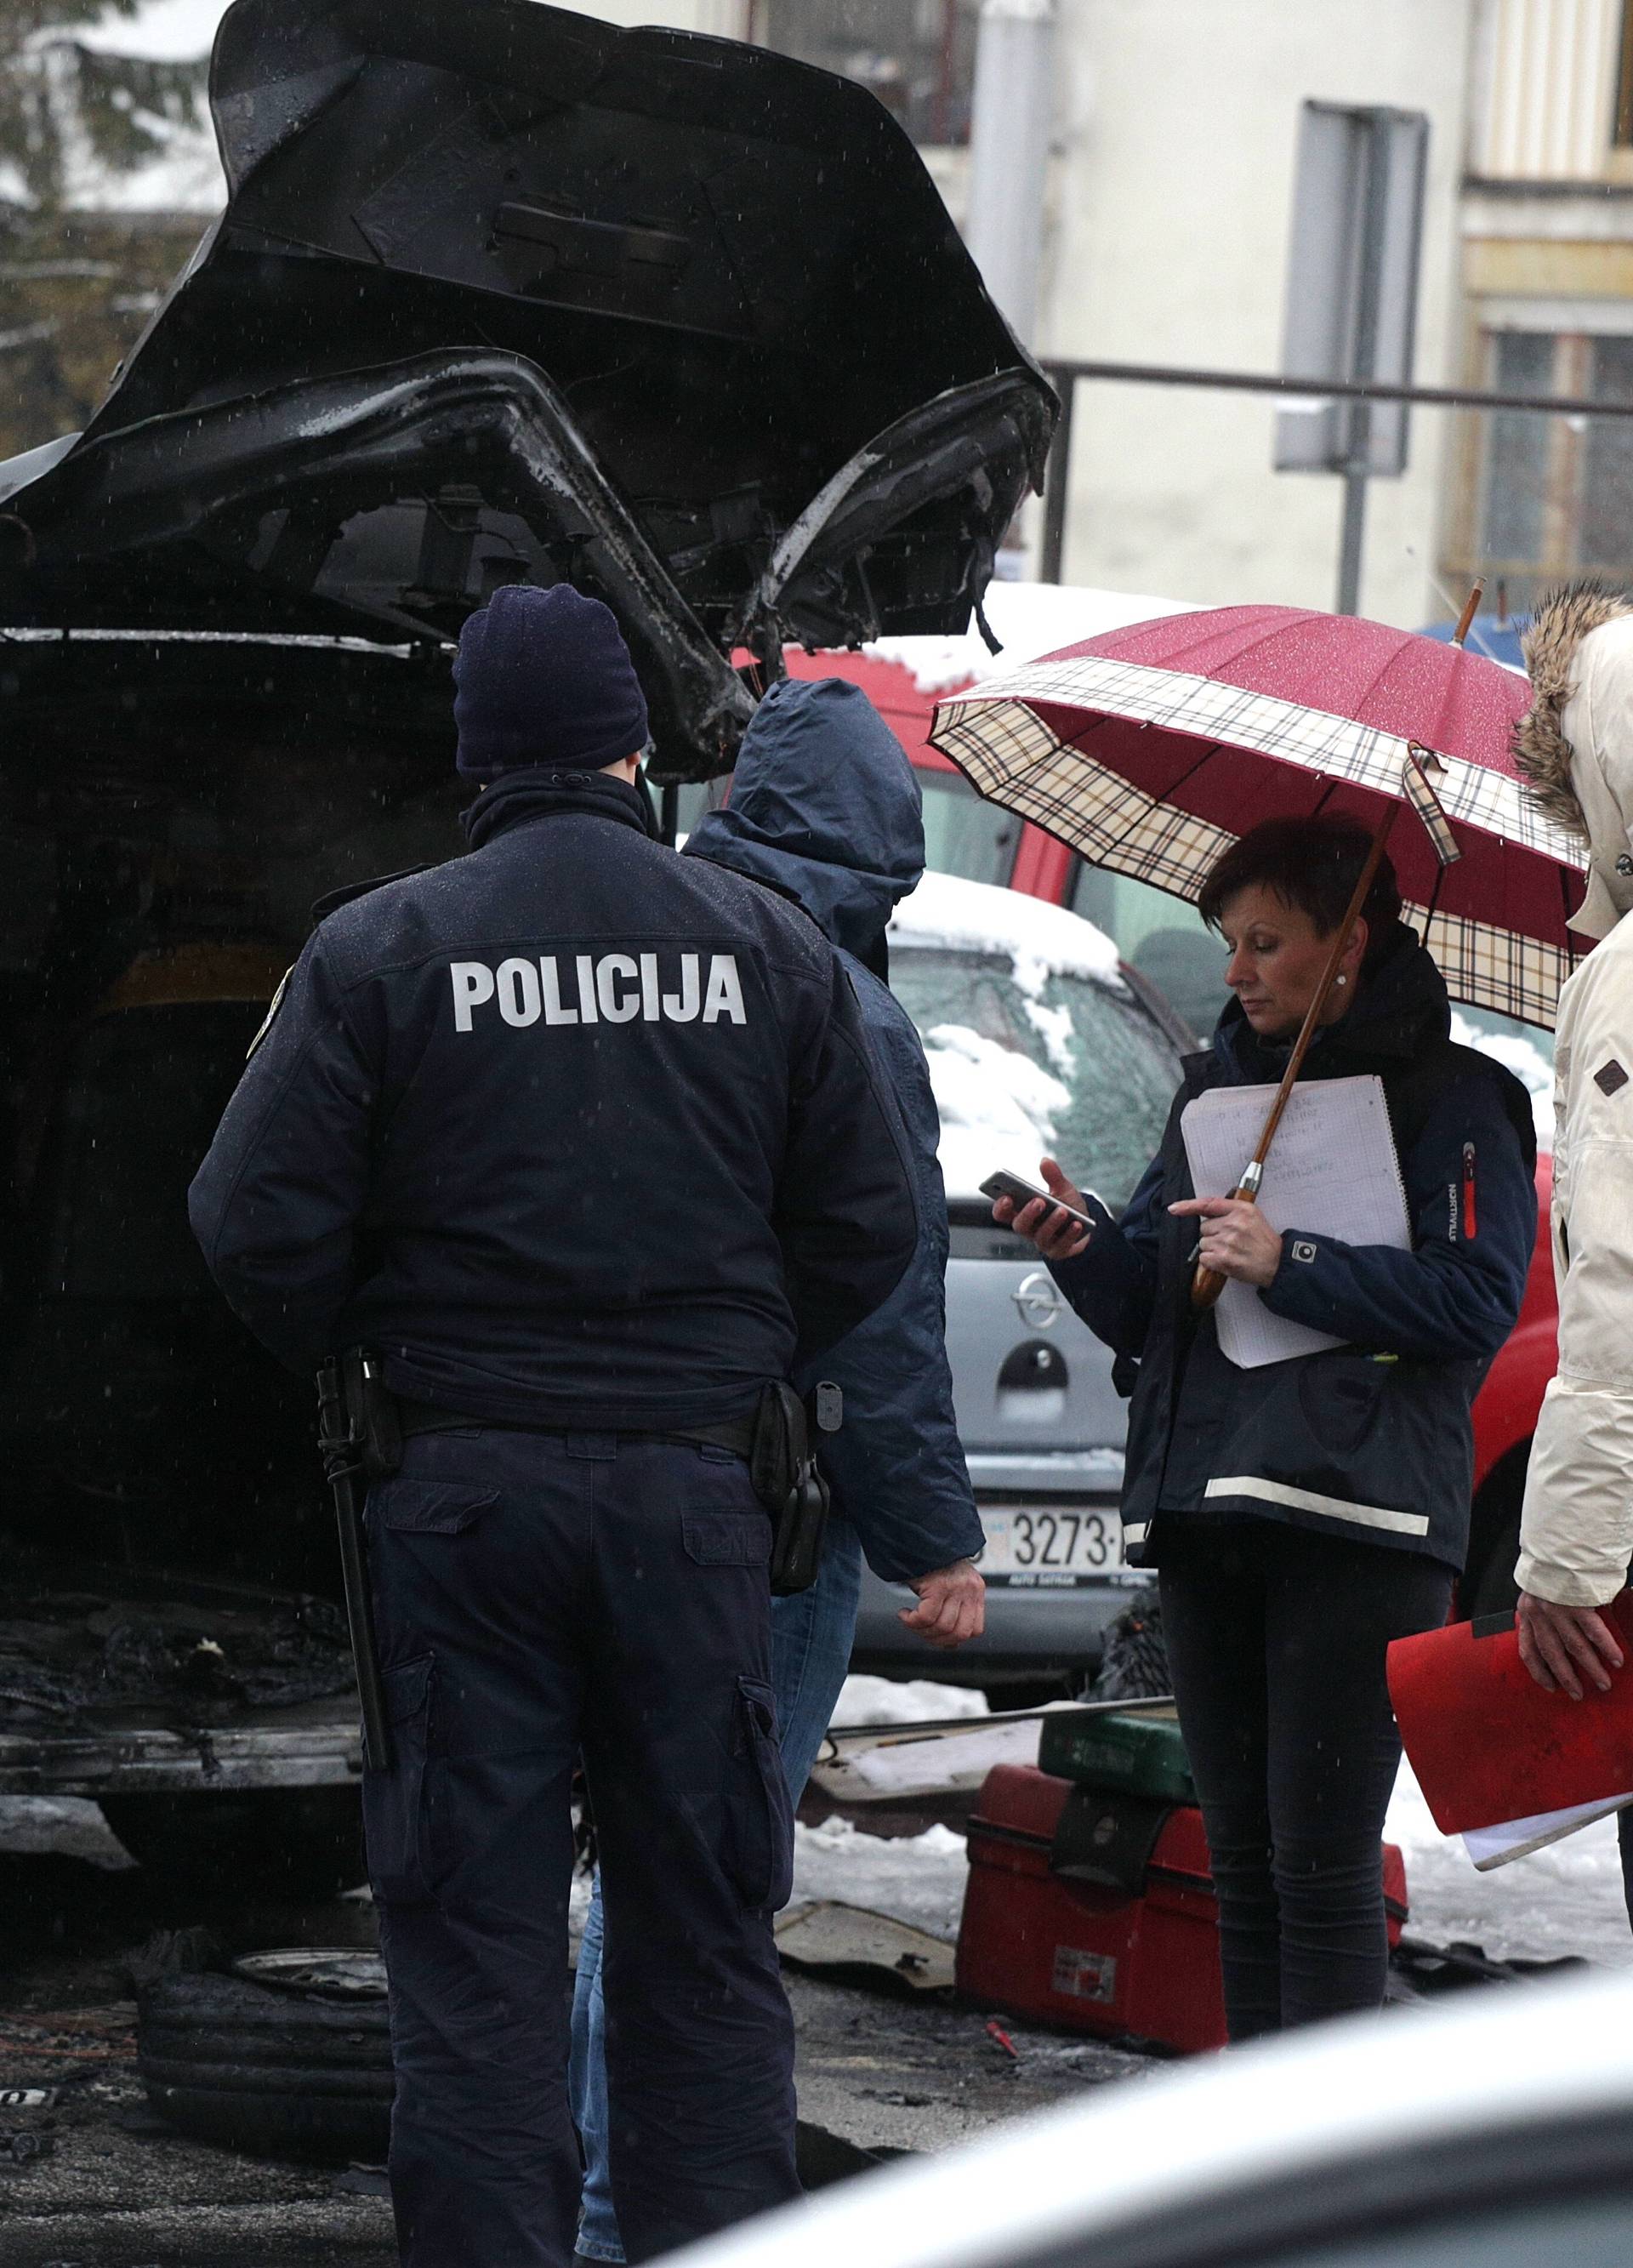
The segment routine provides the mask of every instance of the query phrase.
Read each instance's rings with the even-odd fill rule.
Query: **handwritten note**
[[[1279,1232],[1304,1230],[1355,1244],[1411,1248],[1409,1219],[1381,1080],[1372,1076],[1302,1083],[1295,1087],[1269,1155],[1258,1202],[1266,1219]],[[1269,1085],[1215,1088],[1194,1099],[1182,1112],[1181,1128],[1195,1189],[1199,1196],[1229,1196],[1256,1146],[1276,1089]],[[1229,1282],[1214,1312],[1221,1349],[1239,1367],[1252,1368],[1343,1344],[1342,1339],[1278,1317],[1261,1300],[1255,1286]]]

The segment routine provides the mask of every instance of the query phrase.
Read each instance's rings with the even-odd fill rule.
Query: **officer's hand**
[[[1037,1198],[1018,1207],[1012,1199],[1002,1197],[993,1204],[993,1219],[1032,1241],[1042,1256],[1050,1260],[1074,1258],[1086,1248],[1090,1240],[1088,1232],[1069,1215]],[[1085,1203],[1083,1194],[1067,1179],[1056,1160],[1045,1157],[1040,1166],[1045,1186],[1055,1197],[1083,1211]]]
[[[1517,1620],[1520,1656],[1534,1681],[1547,1691],[1563,1689],[1574,1701],[1583,1698],[1582,1674],[1601,1692],[1609,1690],[1611,1680],[1606,1666],[1617,1670],[1622,1667],[1622,1653],[1598,1609],[1562,1605],[1521,1591],[1518,1603]]]
[[[965,1559],[909,1581],[909,1587],[917,1594],[918,1603],[914,1609],[899,1610],[900,1622],[938,1648],[953,1649],[966,1639],[980,1636],[984,1629],[984,1581],[972,1561]]]

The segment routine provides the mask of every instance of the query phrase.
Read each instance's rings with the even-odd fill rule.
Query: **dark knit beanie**
[[[519,584],[500,586],[485,607],[468,616],[461,630],[453,666],[459,772],[482,779],[518,767],[547,764],[560,770],[597,770],[640,753],[648,738],[647,709],[630,655],[614,614],[601,602],[562,582],[548,588]]]

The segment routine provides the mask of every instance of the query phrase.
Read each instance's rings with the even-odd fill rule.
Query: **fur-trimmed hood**
[[[1571,925],[1598,939],[1633,908],[1633,599],[1596,581],[1582,581],[1558,588],[1541,600],[1522,644],[1534,699],[1514,733],[1515,759],[1536,804],[1550,820],[1587,841],[1591,855],[1587,894]]]

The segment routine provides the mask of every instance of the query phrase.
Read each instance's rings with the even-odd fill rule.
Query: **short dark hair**
[[[1329,935],[1342,921],[1369,851],[1373,836],[1363,823],[1343,816],[1316,816],[1265,821],[1239,837],[1218,859],[1206,879],[1196,902],[1205,923],[1218,931],[1227,902],[1243,888],[1262,885],[1311,918],[1320,936]],[[1369,931],[1366,959],[1370,961],[1383,949],[1401,913],[1401,901],[1394,869],[1385,853],[1361,909]]]

